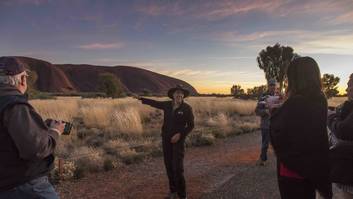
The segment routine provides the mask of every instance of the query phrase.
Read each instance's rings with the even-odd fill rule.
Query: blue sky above
[[[129,0],[121,1],[105,0],[0,0],[0,55],[15,55],[28,56],[47,60],[53,63],[84,63],[102,65],[132,65],[186,80],[194,86],[202,93],[229,93],[232,84],[239,84],[246,88],[264,84],[265,80],[263,72],[257,66],[256,57],[259,52],[268,45],[280,44],[292,46],[297,54],[311,56],[317,60],[323,73],[331,73],[341,77],[340,87],[344,90],[349,75],[353,70],[353,0],[314,0],[310,1],[272,0],[265,1],[255,0],[251,1],[209,0],[178,1],[174,0],[137,1]]]

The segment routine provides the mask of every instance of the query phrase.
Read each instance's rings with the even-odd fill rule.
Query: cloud
[[[250,33],[240,33],[236,31],[234,32],[229,31],[227,32],[219,32],[212,35],[213,39],[225,42],[245,42],[261,40],[268,38],[276,38],[284,36],[288,37],[293,36],[301,37],[309,33],[309,31],[299,30],[281,30],[279,31],[262,31]]]
[[[33,5],[38,6],[49,3],[50,0],[2,0],[0,3],[0,5],[10,6],[23,5]]]
[[[197,17],[201,17],[203,18],[205,17],[210,20],[214,20],[221,19],[226,17],[233,16],[241,14],[245,14],[249,12],[255,11],[266,12],[271,12],[275,10],[281,5],[282,1],[280,0],[275,0],[265,1],[261,0],[247,1],[236,1],[225,0],[221,1],[212,1],[205,4],[204,5],[203,9],[200,9],[199,12],[195,12]]]
[[[191,76],[198,76],[209,75],[213,75],[219,73],[216,71],[209,70],[211,71],[204,70],[200,71],[202,70],[183,69],[182,70],[166,71],[162,71],[163,74],[176,77]]]
[[[208,37],[213,40],[218,41],[230,46],[237,47],[242,46],[244,49],[244,43],[246,44],[246,48],[256,50],[262,49],[269,45],[273,45],[276,43],[280,43],[283,45],[288,45],[293,47],[297,53],[321,53],[330,54],[353,55],[353,30],[345,29],[341,29],[326,31],[315,30],[317,31],[302,30],[298,29],[299,30],[290,30],[268,31],[262,31],[245,33],[233,32],[230,31],[226,32],[220,32],[212,34]]]
[[[335,24],[352,24],[353,22],[353,11],[349,11],[351,12],[347,12],[343,14],[339,15],[329,21],[332,23]]]
[[[281,5],[282,0],[272,0],[268,1],[262,0],[242,1],[221,0],[216,1],[204,1],[197,3],[196,2],[192,3],[185,1],[176,1],[158,2],[154,2],[142,5],[137,6],[136,10],[146,15],[153,16],[160,16],[164,15],[169,16],[183,16],[199,18],[205,19],[212,20],[220,19],[225,17],[232,16],[253,11],[273,11]]]
[[[151,2],[147,4],[139,4],[136,8],[137,11],[145,14],[146,15],[152,16],[169,15],[175,16],[184,14],[185,13],[185,9],[182,7],[182,3],[178,1],[170,2],[171,1],[167,1],[162,3],[158,2]]]
[[[296,48],[300,51],[307,53],[320,53],[327,54],[348,55],[353,55],[353,32],[336,32],[338,33],[326,34],[318,35],[318,36],[310,40],[300,42],[297,46]]]
[[[78,48],[86,50],[97,50],[114,49],[120,49],[124,47],[125,46],[124,43],[120,42],[116,43],[94,43],[82,45],[78,46]]]
[[[269,16],[280,17],[299,17],[306,16],[323,18],[322,13],[325,13],[326,17],[331,17],[336,15],[339,13],[345,13],[350,11],[353,7],[353,1],[349,0],[328,0],[324,1],[320,0],[300,1],[286,0],[246,0],[242,1],[224,0],[219,0],[215,1],[209,0],[205,0],[201,1],[177,1],[153,1],[146,4],[140,4],[136,6],[136,10],[141,13],[148,16],[176,16],[188,19],[206,20],[210,21],[219,20],[229,17],[243,15],[250,13],[250,12],[265,13]],[[352,13],[347,13],[337,18],[338,23],[340,21],[348,22],[352,17]]]

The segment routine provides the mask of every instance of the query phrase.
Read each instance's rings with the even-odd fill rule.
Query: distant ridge
[[[196,89],[186,82],[178,79],[143,69],[129,66],[116,66],[112,67],[108,66],[100,66],[83,64],[79,65],[69,64],[55,64],[42,60],[26,57],[17,57],[24,63],[25,63],[30,70],[36,72],[38,77],[35,83],[36,89],[42,92],[57,92],[64,93],[87,92],[96,92],[98,91],[97,87],[99,74],[108,73],[114,74],[122,83],[126,91],[126,92],[141,93],[147,92],[154,95],[165,95],[169,88],[173,87],[178,84],[180,84],[189,89],[192,95],[198,95]]]

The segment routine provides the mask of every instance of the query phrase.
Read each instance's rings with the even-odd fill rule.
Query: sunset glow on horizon
[[[193,1],[179,0],[158,0],[152,1],[142,0],[120,1],[104,0],[100,1],[86,0],[1,0],[0,5],[0,27],[1,31],[0,44],[0,56],[26,56],[46,60],[56,64],[91,64],[108,66],[123,65],[135,66],[184,80],[192,85],[201,93],[218,93],[229,94],[231,86],[235,84],[241,85],[245,89],[266,84],[263,71],[259,69],[256,60],[258,53],[269,45],[277,43],[286,46],[291,46],[300,56],[311,56],[318,62],[322,74],[327,73],[340,77],[339,91],[344,94],[349,76],[353,71],[353,0],[312,0],[308,1],[280,0],[265,1],[261,0],[234,1],[228,0],[197,0]]]

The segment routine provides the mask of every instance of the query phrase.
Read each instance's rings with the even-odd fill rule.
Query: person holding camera
[[[164,120],[162,128],[162,144],[164,157],[164,161],[169,181],[170,194],[165,198],[170,199],[175,199],[178,197],[181,199],[187,199],[184,172],[184,167],[183,163],[185,150],[185,142],[186,136],[194,129],[194,115],[191,106],[184,102],[184,98],[189,97],[189,91],[179,85],[168,91],[168,97],[172,99],[172,101],[157,101],[145,98],[135,95],[133,97],[143,102],[141,103],[163,110],[164,114]]]
[[[268,82],[268,91],[261,95],[259,98],[255,111],[256,115],[261,117],[261,135],[262,139],[261,146],[261,151],[259,159],[257,162],[257,165],[262,166],[264,166],[266,161],[267,161],[267,152],[269,147],[270,139],[270,105],[274,104],[273,100],[271,99],[277,99],[279,102],[279,97],[280,97],[276,92],[278,85],[276,80],[271,78]]]
[[[322,91],[321,76],[319,67],[315,60],[309,57],[300,57],[293,60],[290,64],[286,74],[288,79],[287,98],[280,108],[279,108],[271,114],[270,127],[271,143],[274,149],[277,159],[278,167],[277,171],[280,194],[282,199],[316,199],[316,189],[324,199],[332,199],[332,189],[329,174],[330,169],[329,164],[329,146],[327,128],[327,122],[328,108],[326,96]]]
[[[328,119],[328,126],[331,132],[330,135],[331,146],[330,148],[331,170],[330,174],[332,182],[336,183],[337,187],[341,190],[343,199],[353,199],[353,74],[351,74],[348,84],[347,92],[348,100],[343,103],[343,104],[336,108],[336,111],[329,114]]]
[[[17,57],[0,57],[0,199],[36,199],[40,198],[47,199],[57,199],[59,198],[53,187],[48,180],[48,174],[53,167],[54,159],[53,153],[59,136],[61,135],[64,129],[64,122],[52,122],[49,128],[45,123],[41,117],[29,103],[25,93],[27,89],[27,81],[28,75],[24,65]]]

